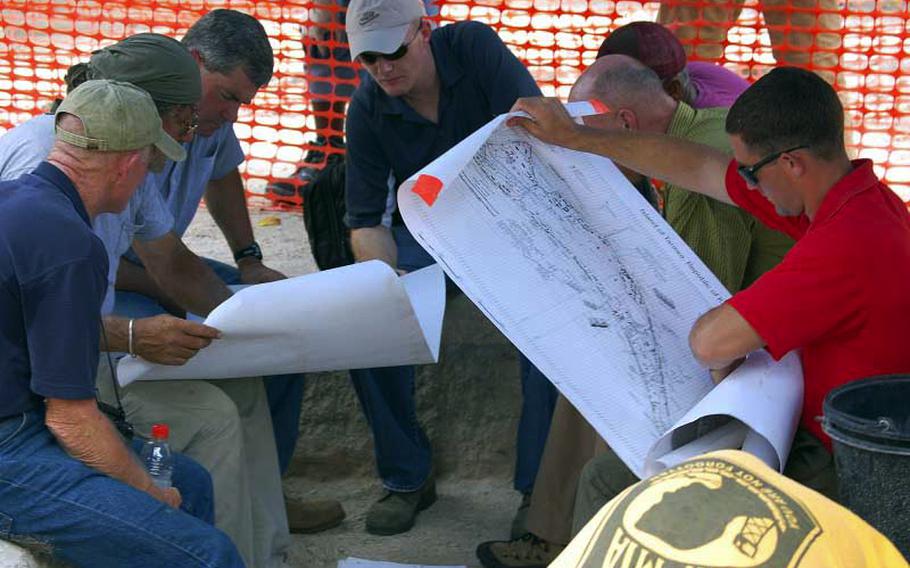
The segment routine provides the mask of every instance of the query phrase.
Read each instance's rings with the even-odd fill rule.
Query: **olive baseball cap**
[[[157,33],[140,33],[126,38],[117,43],[93,52],[89,62],[95,79],[111,79],[131,83],[149,93],[156,102],[161,103],[184,105],[197,103],[202,95],[202,86],[198,63],[182,43],[172,38]]]
[[[82,122],[85,134],[72,133],[55,126],[56,139],[84,149],[102,151],[124,151],[137,150],[153,144],[170,160],[181,161],[186,157],[185,149],[164,131],[154,102],[147,92],[129,83],[107,80],[89,80],[70,92],[56,111],[55,118],[62,113],[73,115]]]
[[[354,59],[363,52],[372,52],[391,54],[401,47],[411,25],[417,20],[427,15],[423,2],[419,0],[352,0],[346,14],[346,28],[350,46],[351,58]]]

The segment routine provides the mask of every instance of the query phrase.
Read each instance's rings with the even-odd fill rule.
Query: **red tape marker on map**
[[[442,181],[434,176],[422,174],[418,178],[412,189],[428,206],[432,207],[443,187]]]

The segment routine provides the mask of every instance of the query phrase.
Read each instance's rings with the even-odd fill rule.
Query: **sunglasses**
[[[751,166],[739,165],[737,168],[737,172],[748,185],[753,186],[758,186],[759,182],[757,178],[757,174],[760,169],[780,158],[783,154],[810,147],[804,144],[796,146],[777,152],[771,154],[763,158]]]
[[[397,50],[390,54],[386,54],[375,52],[364,52],[358,55],[358,59],[364,64],[369,65],[373,65],[380,59],[387,61],[395,61],[404,57],[408,52],[409,45],[416,39],[419,34],[416,33],[412,38],[401,45]]]

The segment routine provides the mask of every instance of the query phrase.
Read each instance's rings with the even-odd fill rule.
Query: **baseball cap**
[[[353,0],[349,5],[346,16],[346,30],[348,35],[352,60],[364,52],[374,52],[387,54],[395,52],[403,43],[409,28],[414,21],[427,15],[422,0]]]
[[[140,33],[126,38],[115,44],[93,52],[88,64],[94,72],[93,79],[111,79],[130,83],[148,92],[156,102],[181,105],[197,103],[202,95],[202,86],[198,63],[182,43],[172,38],[157,33]]]
[[[57,139],[80,148],[102,151],[124,151],[137,150],[153,144],[169,159],[182,162],[186,156],[185,149],[164,131],[154,102],[147,92],[129,83],[109,80],[89,80],[68,94],[56,111],[55,118],[62,112],[79,118],[85,131],[83,135],[73,133],[56,126],[55,131]]]
[[[686,55],[682,45],[676,37],[670,30],[659,24],[651,22],[640,21],[631,23],[616,29],[604,40],[597,54],[598,58],[608,55],[617,54],[633,57],[654,71],[662,81],[672,78],[685,68],[687,61]]]

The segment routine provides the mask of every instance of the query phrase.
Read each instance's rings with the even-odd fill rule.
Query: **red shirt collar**
[[[833,216],[854,196],[873,187],[878,184],[879,180],[874,172],[872,161],[868,159],[852,160],[853,170],[842,178],[831,187],[822,202],[811,224],[818,225]]]

